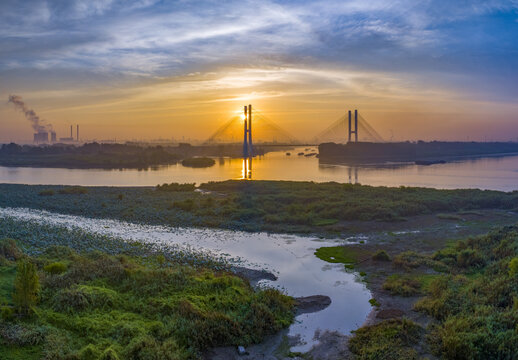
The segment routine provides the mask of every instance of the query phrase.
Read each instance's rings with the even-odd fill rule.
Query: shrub
[[[53,190],[47,189],[49,190],[44,190],[40,191],[38,195],[41,196],[53,196],[55,194]]]
[[[107,347],[109,348],[105,349],[101,356],[100,355],[99,360],[119,360],[119,357],[117,353],[112,347]]]
[[[14,310],[11,306],[3,305],[4,306],[0,306],[0,316],[3,321],[9,321],[13,319],[14,317]]]
[[[372,360],[382,359],[387,360],[394,360],[407,359],[409,360],[418,359],[417,352],[411,347],[419,342],[422,335],[422,328],[418,325],[407,319],[393,319],[387,320],[375,325],[363,327],[353,332],[353,336],[349,341],[349,348],[353,354],[357,355],[359,359]]]
[[[13,294],[13,301],[21,313],[27,315],[32,307],[36,304],[39,291],[39,279],[37,274],[35,264],[25,260],[20,260],[18,263],[16,275],[14,282],[14,286],[15,290]]]
[[[79,195],[88,193],[88,189],[84,187],[78,186],[73,186],[71,187],[66,187],[58,190],[58,193],[67,195],[72,194]]]
[[[179,201],[175,201],[172,205],[172,207],[180,209],[184,211],[190,211],[194,209],[196,207],[194,201],[191,199],[185,199],[187,200]]]
[[[99,309],[112,308],[118,303],[117,294],[114,290],[95,286],[79,285],[69,289],[64,289],[55,294],[52,300],[53,310],[71,313],[88,309]]]
[[[391,260],[390,257],[385,250],[378,250],[372,257],[373,260],[376,261],[389,261]]]
[[[195,190],[195,183],[187,183],[183,184],[175,183],[165,184],[161,185],[157,185],[156,188],[158,191],[171,192],[190,192]]]
[[[391,295],[410,296],[417,295],[421,287],[420,282],[416,279],[406,276],[393,275],[388,277],[383,285],[383,289],[390,291]]]
[[[23,346],[37,345],[42,343],[45,339],[47,331],[45,327],[31,325],[27,324],[5,323],[0,323],[0,338],[5,342],[12,345]]]
[[[484,266],[485,262],[484,258],[479,251],[470,249],[464,249],[458,253],[457,258],[457,265],[464,268],[471,267],[480,267]]]
[[[0,240],[0,256],[5,258],[9,260],[13,260],[15,261],[19,259],[24,255],[18,247],[15,240],[9,238],[5,238]]]
[[[99,350],[92,344],[88,344],[88,345],[84,347],[79,351],[78,356],[80,360],[98,360],[101,354]]]
[[[54,275],[58,275],[63,273],[66,272],[67,268],[67,266],[65,263],[59,262],[55,262],[44,266],[43,270],[47,272],[48,273]]]
[[[509,266],[509,276],[514,277],[518,275],[518,257],[514,257],[509,263],[508,268]]]

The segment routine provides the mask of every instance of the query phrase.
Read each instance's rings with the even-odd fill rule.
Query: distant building
[[[37,143],[47,143],[49,140],[48,134],[49,133],[45,132],[34,133],[34,142]],[[54,135],[55,137],[55,134]]]
[[[66,137],[58,139],[61,141],[59,142],[66,142],[64,143],[70,142],[74,142],[74,138],[72,137]]]
[[[53,131],[49,134],[51,134],[51,140],[49,140],[53,143],[55,143],[57,138],[56,135],[57,134]]]

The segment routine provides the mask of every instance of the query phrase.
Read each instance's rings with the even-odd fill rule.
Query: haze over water
[[[286,151],[277,151],[253,159],[252,180],[283,180],[350,183],[378,186],[413,186],[449,189],[462,188],[475,188],[506,191],[518,190],[518,156],[481,158],[428,166],[421,166],[410,164],[377,165],[367,166],[324,165],[315,157],[296,156],[298,152],[307,148],[290,150],[292,156],[286,156]],[[243,159],[222,158],[217,160],[214,166],[201,169],[188,168],[181,165],[163,166],[153,170],[126,169],[122,170],[38,168],[14,168],[0,167],[0,183],[45,184],[85,185],[100,186],[154,186],[158,184],[175,182],[184,183],[199,183],[243,178]]]

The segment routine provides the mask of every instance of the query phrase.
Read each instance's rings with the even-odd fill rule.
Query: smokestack
[[[77,140],[79,143],[79,125],[77,125],[76,136],[77,136]]]
[[[71,124],[70,129],[70,139],[73,139],[73,127]]]

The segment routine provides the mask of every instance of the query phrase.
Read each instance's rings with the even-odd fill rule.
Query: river
[[[309,153],[316,152],[316,148],[297,148],[288,151],[292,154],[288,157],[285,151],[277,151],[252,159],[251,179],[262,180],[281,180],[352,183],[377,186],[415,186],[447,189],[460,188],[476,188],[507,191],[518,190],[518,156],[488,157],[426,166],[410,164],[398,164],[361,166],[329,165],[321,164],[316,156],[298,156],[299,152]],[[247,162],[241,159],[219,158],[213,167],[199,169],[184,167],[180,164],[169,166],[161,166],[151,170],[125,169],[121,170],[80,169],[0,167],[0,183],[87,185],[94,186],[153,186],[158,184],[175,182],[184,183],[201,183],[211,181],[218,181],[248,177]]]

